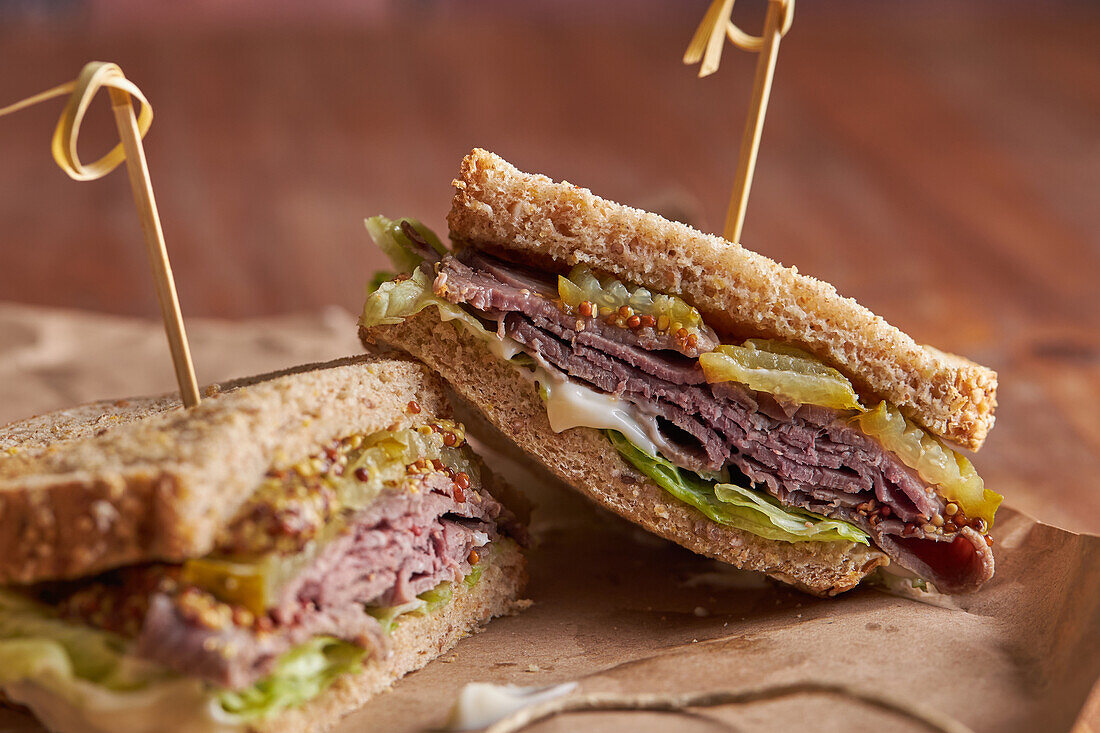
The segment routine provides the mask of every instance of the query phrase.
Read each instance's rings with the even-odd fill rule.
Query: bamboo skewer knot
[[[737,169],[723,234],[731,242],[740,242],[747,206],[747,201],[753,175],[777,57],[780,39],[788,32],[793,22],[795,0],[770,0],[762,36],[754,36],[742,31],[730,18],[735,0],[713,0],[695,33],[683,58],[683,63],[691,65],[701,61],[698,76],[702,78],[715,72],[718,68],[723,47],[726,39],[742,50],[759,53],[747,120],[742,137]]]
[[[185,407],[194,407],[200,400],[195,374],[142,142],[151,125],[153,114],[151,105],[138,87],[128,80],[118,65],[108,62],[90,62],[84,66],[78,78],[0,109],[0,117],[60,96],[69,95],[68,101],[60,117],[51,141],[51,151],[57,165],[75,181],[89,181],[102,178],[126,161],[132,191],[140,219],[182,401]],[[77,146],[82,121],[96,93],[103,88],[108,88],[113,113],[121,142],[96,161],[85,165],[79,158]],[[141,110],[135,115],[131,99],[137,99]]]

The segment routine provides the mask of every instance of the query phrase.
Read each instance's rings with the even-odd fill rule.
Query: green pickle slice
[[[751,339],[740,345],[724,345],[711,352],[700,355],[699,360],[708,382],[737,381],[754,390],[771,393],[800,404],[814,404],[837,409],[858,411],[851,419],[867,434],[880,442],[929,483],[937,486],[945,499],[958,505],[968,517],[983,519],[991,527],[1002,496],[988,489],[968,459],[947,447],[942,442],[902,415],[898,409],[884,402],[869,410],[862,407],[851,383],[842,374],[803,350],[779,342]]]
[[[580,263],[572,269],[568,276],[559,276],[558,283],[559,298],[567,305],[574,308],[586,301],[608,312],[617,310],[623,306],[629,306],[634,314],[652,316],[659,329],[675,332],[682,328],[690,332],[698,332],[703,326],[703,320],[699,311],[677,296],[654,294],[644,287],[627,285],[612,277],[597,278],[589,267]]]
[[[956,504],[970,517],[980,518],[992,527],[995,513],[1003,499],[1001,495],[984,487],[984,482],[966,457],[945,446],[937,439],[909,420],[895,407],[883,401],[873,409],[861,413],[851,418],[865,433],[881,442],[885,448],[897,454],[906,465],[915,470],[925,481],[937,485],[945,499]]]
[[[194,585],[207,591],[223,602],[240,605],[256,615],[262,615],[273,603],[276,592],[285,582],[284,573],[280,572],[273,555],[256,561],[237,561],[212,557],[208,557],[190,560],[184,563],[180,581],[186,584]]]
[[[721,345],[714,351],[699,355],[699,361],[708,382],[737,381],[756,391],[771,393],[801,404],[814,404],[839,409],[860,409],[858,398],[851,383],[837,370],[827,366],[811,355],[793,347],[764,340],[750,340],[741,345]]]

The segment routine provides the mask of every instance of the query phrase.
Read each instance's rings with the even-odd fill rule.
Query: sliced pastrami
[[[469,490],[456,492],[454,482],[442,473],[425,474],[411,490],[390,489],[350,521],[343,532],[325,546],[318,556],[281,591],[278,603],[263,620],[219,617],[221,607],[208,595],[190,589],[178,594],[155,594],[136,644],[136,654],[234,690],[249,685],[269,673],[280,654],[318,635],[330,635],[357,643],[382,656],[388,652],[387,640],[378,621],[366,611],[366,606],[390,607],[408,602],[445,581],[458,581],[471,571],[471,550],[498,539],[497,521],[503,507],[488,495]]]
[[[538,280],[529,269],[468,248],[456,256],[448,255],[439,263],[434,286],[436,294],[454,303],[463,303],[490,314],[518,311],[531,316],[538,316],[567,328],[573,328],[579,318],[562,308],[557,298],[556,278]],[[677,352],[692,359],[719,345],[717,336],[708,326],[698,329],[694,346],[673,334],[650,326],[624,330],[597,318],[587,318],[582,320],[587,331],[604,336],[626,348],[635,351],[634,358],[644,362]],[[666,352],[652,355],[648,352]]]
[[[944,592],[974,590],[993,575],[993,556],[984,538],[969,528],[949,533],[929,523],[944,516],[945,500],[895,455],[850,422],[851,413],[814,405],[798,405],[732,382],[707,385],[694,356],[640,339],[635,330],[614,326],[599,318],[581,318],[560,308],[546,280],[536,289],[537,274],[511,274],[514,265],[484,254],[463,252],[459,257],[447,256],[439,263],[435,292],[452,302],[471,306],[499,324],[498,332],[519,342],[549,370],[633,402],[640,419],[664,437],[665,457],[683,468],[707,475],[730,465],[785,504],[851,522],[868,532],[879,546],[899,564],[933,581]]]

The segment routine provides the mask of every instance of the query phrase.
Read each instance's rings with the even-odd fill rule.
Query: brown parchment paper
[[[733,571],[642,532],[587,503],[487,437],[483,448],[491,465],[531,494],[537,505],[532,527],[538,544],[530,552],[531,581],[526,594],[535,604],[519,616],[500,619],[344,721],[340,731],[413,731],[441,727],[460,688],[471,680],[534,686],[577,680],[581,691],[688,692],[801,680],[842,680],[945,711],[979,731],[1100,731],[1100,703],[1090,693],[1100,674],[1100,538],[1067,532],[1035,521],[1005,506],[997,516],[997,576],[980,593],[931,606],[865,587],[830,601],[806,596],[747,573]],[[0,422],[85,401],[174,388],[162,330],[157,323],[0,304]],[[359,351],[351,315],[337,310],[310,315],[234,323],[194,322],[188,326],[200,380],[206,382]],[[906,721],[836,698],[808,696],[749,706],[706,710],[689,715],[598,713],[562,717],[533,727],[533,731],[647,731],[790,730],[837,731],[920,730]],[[0,731],[40,730],[29,716],[0,709]]]

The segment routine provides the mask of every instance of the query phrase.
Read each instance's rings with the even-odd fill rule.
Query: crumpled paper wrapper
[[[577,681],[581,692],[679,693],[808,680],[842,681],[939,710],[980,731],[1100,731],[1100,694],[1089,696],[1100,674],[1100,538],[1046,526],[1006,507],[997,515],[996,578],[977,594],[917,602],[865,586],[835,599],[817,599],[695,555],[595,508],[490,438],[483,448],[490,465],[530,493],[536,504],[527,596],[534,606],[517,616],[500,619],[345,720],[339,730],[415,731],[442,727],[462,685],[473,681],[532,686]],[[171,390],[175,386],[162,329],[153,322],[0,304],[0,422],[96,399]],[[337,309],[316,314],[232,323],[194,321],[188,325],[198,376],[204,383],[358,352],[353,316]],[[670,714],[587,713],[559,717],[532,727],[532,731],[716,731],[720,730],[915,731],[923,729],[906,720],[839,698],[809,695],[771,702]],[[0,709],[0,731],[40,730],[29,716]]]

